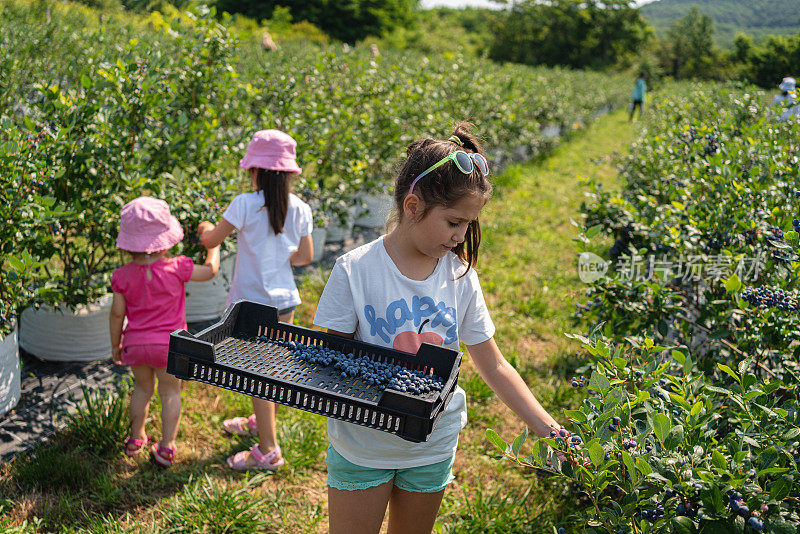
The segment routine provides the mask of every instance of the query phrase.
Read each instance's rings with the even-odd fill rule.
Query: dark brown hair
[[[461,121],[457,124],[451,136],[457,138],[461,142],[428,138],[414,142],[407,149],[407,158],[399,172],[395,185],[394,198],[398,221],[403,219],[403,203],[409,192],[411,184],[417,176],[450,154],[459,150],[471,153],[479,153],[483,155],[483,150],[477,138],[472,132],[473,124]],[[434,206],[450,207],[467,195],[478,194],[488,200],[491,195],[492,185],[475,165],[471,174],[467,176],[457,168],[454,162],[448,162],[425,176],[415,184],[413,192],[423,200],[425,207],[421,215],[423,219]],[[467,269],[464,274],[477,264],[481,233],[479,220],[469,222],[464,242],[458,244],[452,251],[466,264]]]
[[[289,196],[291,189],[291,181],[295,174],[287,171],[279,171],[256,168],[256,186],[258,191],[263,191],[264,199],[264,205],[267,210],[271,227],[276,235],[282,233],[288,210],[289,200]]]

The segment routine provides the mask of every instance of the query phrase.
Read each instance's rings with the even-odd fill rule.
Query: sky
[[[427,8],[443,6],[450,7],[482,7],[497,8],[500,6],[487,0],[421,0],[420,4],[422,8]],[[647,3],[653,0],[639,0],[638,3],[641,4]]]

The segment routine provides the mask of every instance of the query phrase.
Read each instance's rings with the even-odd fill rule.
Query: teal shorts
[[[394,479],[394,485],[401,489],[412,492],[431,493],[443,490],[454,478],[452,471],[455,456],[441,462],[417,467],[402,469],[384,469],[364,467],[351,463],[343,457],[329,444],[327,451],[326,461],[328,470],[327,484],[334,488],[342,490],[361,490],[381,485]]]

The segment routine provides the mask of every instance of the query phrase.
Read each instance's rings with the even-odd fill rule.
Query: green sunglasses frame
[[[457,159],[457,155],[461,153],[465,154],[470,160],[471,165],[477,165],[482,174],[488,174],[488,163],[485,158],[485,157],[477,153],[469,153],[462,150],[457,150],[442,159],[424,171],[415,178],[410,187],[408,195],[412,193],[415,185],[420,179],[444,164],[449,161],[452,160],[460,171],[465,174],[471,174],[474,167],[467,170],[460,165]],[[481,169],[481,165],[473,162],[480,162],[481,160],[486,168],[486,173]]]

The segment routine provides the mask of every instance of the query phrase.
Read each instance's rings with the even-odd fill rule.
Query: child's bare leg
[[[254,414],[255,414],[259,440],[259,448],[262,453],[266,454],[277,446],[276,425],[276,405],[271,402],[253,397],[252,399]]]
[[[131,394],[129,412],[131,423],[131,427],[130,436],[135,439],[145,439],[146,435],[145,430],[145,422],[147,415],[151,398],[155,388],[155,378],[152,367],[146,366],[135,366],[131,368],[134,378],[134,388]]]
[[[276,419],[276,404],[262,399],[258,399],[254,397],[252,400],[259,440],[259,449],[263,454],[267,454],[277,446]],[[290,312],[279,316],[279,320],[286,323],[292,323],[294,314],[294,309]]]
[[[165,369],[154,369],[155,373],[158,378],[158,390],[162,408],[161,414],[162,424],[162,434],[161,445],[170,448],[174,448],[181,415],[181,380],[174,376],[167,373]]]
[[[252,401],[259,441],[258,447],[262,454],[267,454],[277,446],[276,417],[276,404],[265,400],[253,397]],[[294,309],[290,312],[279,316],[279,320],[286,323],[292,323],[294,314]],[[246,466],[253,467],[258,463],[248,451],[247,455]]]
[[[378,486],[362,490],[342,490],[328,486],[329,529],[329,534],[349,534],[353,533],[376,534],[380,531],[394,483],[392,479],[390,481]],[[417,514],[416,510],[411,514]]]
[[[388,534],[431,534],[444,494],[444,490],[433,493],[412,492],[401,489],[395,486],[392,491],[389,504],[389,517]]]

